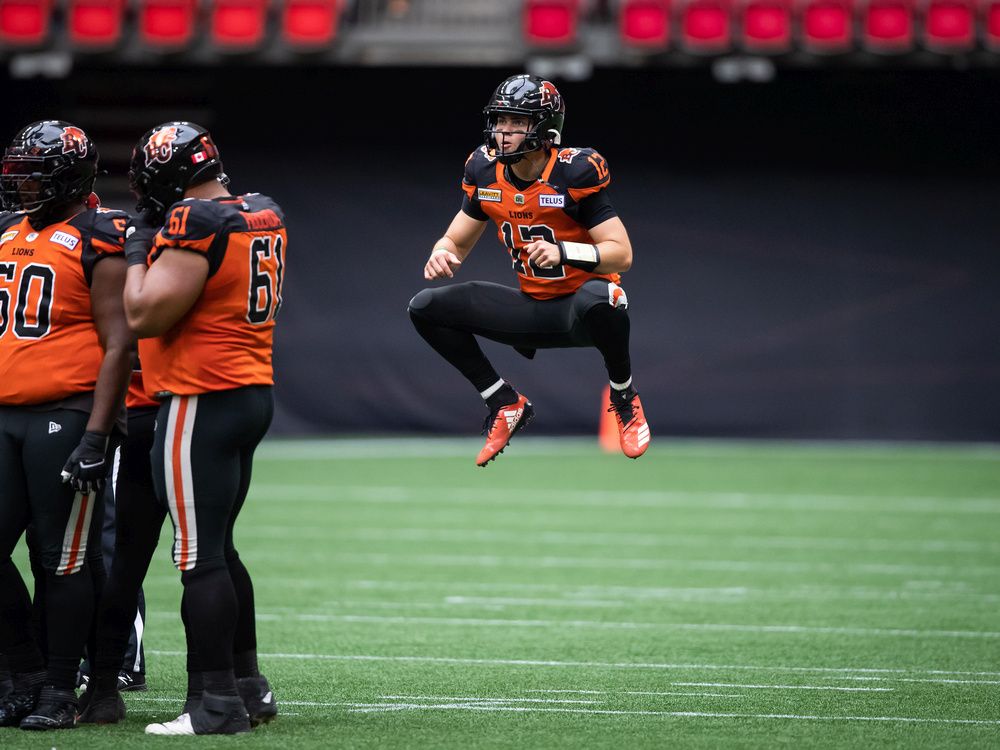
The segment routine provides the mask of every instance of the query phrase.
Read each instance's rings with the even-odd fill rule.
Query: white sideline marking
[[[368,590],[386,590],[417,591],[443,589],[450,590],[458,589],[514,591],[532,590],[557,592],[562,595],[557,601],[575,602],[577,596],[611,595],[628,597],[635,600],[672,599],[732,602],[739,598],[754,596],[769,598],[800,600],[806,598],[825,600],[838,598],[882,601],[888,599],[937,599],[958,597],[988,601],[1000,601],[1000,594],[989,594],[966,590],[966,584],[944,583],[939,587],[908,590],[853,586],[833,586],[806,584],[784,588],[765,589],[746,587],[659,587],[589,584],[568,585],[552,583],[513,582],[470,582],[366,580],[352,580],[346,582],[347,587]],[[486,604],[492,597],[467,597],[470,601],[480,599]]]
[[[971,514],[1000,514],[1000,498],[990,496],[953,498],[932,496],[889,497],[885,496],[753,493],[697,491],[632,491],[626,494],[613,490],[563,490],[532,488],[530,492],[511,493],[509,488],[487,487],[437,487],[417,488],[407,485],[371,485],[283,484],[256,483],[249,488],[251,496],[261,499],[306,502],[399,504],[442,505],[470,505],[481,508],[494,504],[503,508],[521,505],[540,507],[595,507],[611,509],[632,508],[669,508],[701,511],[714,510],[825,512],[841,512],[855,514],[890,513]]]
[[[605,695],[663,696],[682,696],[707,697],[744,698],[745,694],[727,694],[707,692],[679,691],[607,691],[585,690],[553,689],[530,689],[525,692],[534,693],[582,694]]]
[[[733,535],[723,534],[691,534],[609,533],[530,530],[404,528],[364,528],[346,531],[339,530],[305,529],[299,526],[284,526],[269,525],[249,530],[263,537],[285,536],[301,537],[303,533],[315,532],[316,538],[353,539],[369,541],[451,541],[464,542],[481,541],[558,544],[590,544],[598,546],[673,546],[698,547],[723,541],[728,545],[741,545],[755,548],[941,552],[1000,552],[1000,542],[987,541],[931,539],[919,540],[901,540],[882,538],[854,538]]]
[[[1000,576],[1000,566],[968,565],[919,565],[872,563],[798,562],[782,562],[708,559],[702,560],[680,559],[572,557],[556,556],[535,557],[527,556],[424,554],[406,555],[383,553],[335,553],[326,558],[340,562],[403,567],[412,564],[435,566],[470,567],[543,568],[654,570],[689,570],[743,572],[764,571],[783,573],[797,573],[814,572],[841,573],[846,570],[869,574],[954,577],[958,575]],[[260,560],[284,558],[286,553],[279,551],[255,551],[255,557]]]
[[[858,692],[890,692],[896,690],[892,688],[863,688],[831,686],[797,685],[768,685],[733,683],[689,682],[672,682],[671,685],[677,687],[726,687],[746,689],[769,689],[792,690],[816,690]]]
[[[656,629],[690,631],[772,633],[816,633],[846,635],[873,636],[984,639],[1000,638],[1000,632],[985,631],[930,630],[788,625],[750,625],[723,623],[663,623],[641,622],[610,622],[586,620],[554,620],[487,618],[451,618],[363,615],[300,614],[257,613],[257,619],[277,621],[289,620],[327,622],[448,625],[452,626],[503,627],[582,627],[586,628],[639,630]],[[157,616],[175,616],[175,614],[156,612]]]
[[[523,702],[560,703],[593,703],[597,701],[580,701],[549,699],[503,698],[459,698],[440,696],[395,696],[388,695],[379,697],[392,700],[451,701],[447,703],[388,703],[282,701],[283,705],[319,707],[347,707],[351,712],[370,713],[409,710],[468,710],[506,712],[553,712],[592,715],[640,715],[685,718],[738,718],[837,721],[859,721],[991,725],[1000,724],[998,720],[953,719],[911,717],[830,716],[785,714],[760,714],[680,711],[625,710],[502,705]],[[179,699],[138,696],[130,696],[128,701],[181,703]],[[136,713],[156,713],[149,709],[137,709]],[[297,713],[282,712],[281,716],[297,716]]]
[[[449,657],[321,654],[276,652],[258,654],[260,658],[304,660],[357,661],[419,663],[461,664],[487,666],[533,666],[579,668],[681,670],[742,670],[766,672],[821,673],[832,674],[914,674],[1000,677],[1000,671],[971,671],[910,668],[846,667],[825,667],[722,664],[626,662],[570,661],[519,659],[484,659]],[[186,657],[186,651],[148,649],[148,653],[161,656]]]
[[[596,700],[550,699],[540,698],[515,698],[493,697],[463,696],[413,695],[380,695],[380,699],[399,700],[420,700],[474,702],[489,703],[546,703],[569,704],[597,704],[601,702]]]
[[[887,459],[914,458],[922,461],[937,460],[1000,461],[1000,445],[987,443],[957,443],[813,440],[804,441],[717,439],[690,439],[658,437],[658,447],[664,454],[706,458],[736,458],[761,459],[780,453],[781,460],[846,460],[883,461]],[[408,438],[267,439],[257,449],[255,459],[280,461],[373,458],[382,459],[388,456],[421,458],[474,456],[481,446],[479,438],[447,438],[421,435]],[[579,454],[597,457],[602,455],[594,437],[569,437],[549,438],[529,435],[518,439],[520,444],[530,447],[529,456],[542,454],[561,455]]]
[[[551,712],[593,715],[636,715],[684,718],[736,718],[829,721],[856,721],[949,724],[1000,725],[1000,720],[948,719],[912,717],[873,716],[855,716],[734,713],[678,711],[626,710],[513,706],[473,703],[427,704],[410,703],[382,704],[344,703],[356,713],[374,713],[405,710],[465,710],[489,712]]]

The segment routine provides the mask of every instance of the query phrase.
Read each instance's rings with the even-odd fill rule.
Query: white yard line
[[[1000,594],[978,592],[970,589],[968,584],[952,581],[937,585],[906,589],[846,585],[838,586],[811,584],[806,583],[782,588],[757,588],[741,586],[706,587],[661,587],[591,584],[540,583],[515,581],[505,582],[358,580],[345,581],[346,587],[365,590],[420,591],[435,591],[443,589],[447,592],[467,590],[498,591],[550,591],[561,595],[545,599],[572,602],[578,597],[585,598],[624,597],[635,600],[681,599],[686,600],[739,601],[748,597],[787,599],[813,598],[822,600],[836,598],[871,600],[902,599],[933,600],[953,597],[1000,601]],[[493,597],[467,597],[471,599],[480,598],[485,602]]]
[[[864,688],[833,686],[799,685],[774,685],[707,682],[670,682],[673,687],[724,687],[746,689],[781,690],[806,690],[829,691],[860,692],[890,692],[896,690],[892,688]]]
[[[966,497],[908,496],[797,494],[638,490],[626,494],[613,490],[562,490],[535,488],[529,492],[515,493],[500,487],[434,487],[420,488],[409,485],[353,485],[331,486],[326,484],[256,483],[251,486],[250,494],[260,499],[303,502],[441,505],[470,505],[481,508],[494,504],[502,509],[515,506],[546,507],[594,507],[615,510],[625,508],[669,508],[702,511],[719,509],[748,512],[778,511],[850,513],[856,515],[879,514],[1000,514],[1000,497]]]
[[[374,704],[344,703],[355,713],[375,713],[404,710],[465,710],[487,712],[509,712],[568,713],[586,715],[627,715],[658,716],[680,718],[724,718],[823,721],[842,721],[985,725],[1000,725],[1000,720],[989,720],[878,716],[858,716],[734,713],[679,711],[626,710],[513,706],[473,703],[422,704],[418,703]]]
[[[665,630],[791,634],[823,634],[863,636],[978,639],[999,639],[1000,632],[989,631],[937,630],[819,626],[808,626],[791,624],[769,625],[751,625],[727,623],[672,623],[526,619],[423,617],[368,615],[340,615],[316,613],[277,613],[257,612],[257,620],[268,621],[332,622],[447,626],[553,628],[583,628],[631,630]],[[176,613],[163,611],[150,611],[149,615],[162,618],[176,617]]]
[[[879,461],[905,459],[924,461],[1000,461],[1000,445],[987,443],[956,443],[819,440],[802,441],[717,439],[686,439],[657,437],[656,448],[666,457],[724,458],[761,460],[779,454],[780,461],[803,460],[848,460]],[[481,439],[471,437],[451,438],[420,435],[412,437],[273,439],[265,440],[256,451],[255,461],[281,461],[351,460],[360,458],[383,459],[388,456],[410,458],[473,457],[481,447]],[[527,456],[568,455],[602,457],[595,437],[545,437],[528,435],[517,439]]]
[[[733,535],[725,534],[676,534],[585,532],[514,529],[509,530],[487,529],[396,528],[312,529],[299,526],[265,525],[258,528],[250,527],[241,533],[262,536],[296,537],[314,532],[318,537],[348,540],[379,541],[415,541],[496,542],[523,544],[533,543],[601,546],[698,547],[718,543],[755,548],[779,549],[944,552],[1000,552],[1000,542],[968,540],[810,537]]]
[[[324,559],[338,562],[403,568],[414,565],[437,567],[533,568],[558,569],[691,570],[737,572],[806,573],[820,572],[841,574],[846,571],[868,574],[955,578],[959,576],[1000,576],[1000,566],[966,565],[926,565],[846,562],[786,562],[706,559],[608,558],[594,557],[434,554],[356,553],[323,553]],[[278,550],[257,550],[254,557],[259,560],[284,559],[288,553]]]
[[[809,673],[842,675],[867,674],[904,675],[908,674],[1000,677],[1000,671],[947,670],[914,668],[856,667],[842,667],[685,663],[573,661],[523,659],[485,659],[449,657],[300,653],[274,652],[258,654],[260,658],[268,658],[313,661],[331,660],[336,661],[423,663],[456,665],[579,668],[696,671],[701,670]],[[180,651],[147,649],[148,653],[160,656],[186,657],[186,652]]]

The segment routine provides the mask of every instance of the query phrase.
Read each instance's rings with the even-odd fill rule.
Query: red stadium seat
[[[682,42],[685,49],[691,52],[706,54],[727,52],[732,47],[732,27],[729,0],[689,0],[681,12],[681,27]]]
[[[983,40],[985,46],[992,51],[1000,51],[1000,0],[985,0],[981,9],[982,15],[981,23]]]
[[[90,48],[101,48],[112,47],[120,41],[122,34],[122,25],[124,13],[124,0],[70,0],[68,7],[68,18],[67,23],[70,41],[76,46]]]
[[[319,48],[327,45],[334,39],[337,33],[342,7],[342,0],[286,0],[283,11],[282,27],[284,39],[291,45],[298,48]]]
[[[267,25],[267,0],[213,0],[211,12],[211,38],[214,45],[232,51],[248,51],[258,48],[263,41]]]
[[[851,0],[805,0],[800,7],[801,44],[807,51],[817,53],[836,53],[850,50],[853,43],[853,10]]]
[[[524,37],[529,44],[535,46],[565,46],[573,43],[576,39],[579,11],[579,0],[525,0],[523,22]]]
[[[624,0],[619,11],[619,29],[622,42],[630,47],[661,50],[669,47],[671,0]]]
[[[759,53],[778,53],[790,51],[792,39],[792,11],[791,0],[745,0],[741,7],[742,30],[742,45],[747,51]]]
[[[923,30],[925,46],[930,49],[943,52],[959,52],[972,50],[976,40],[974,0],[929,0],[925,9]]]
[[[863,15],[863,39],[866,47],[873,51],[887,53],[897,53],[911,50],[915,40],[915,10],[911,0],[869,0]]]
[[[179,49],[187,46],[193,40],[197,18],[197,9],[196,0],[140,0],[138,12],[138,22],[140,38],[146,46],[164,49]]]
[[[48,35],[52,5],[51,0],[0,0],[0,43],[12,46],[37,46],[45,42]]]

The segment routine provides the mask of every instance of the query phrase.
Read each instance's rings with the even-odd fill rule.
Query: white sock
[[[500,379],[494,384],[485,390],[480,393],[483,399],[485,400],[501,389],[505,384],[503,379]]]
[[[623,391],[627,389],[632,383],[632,377],[629,377],[625,383],[617,383],[609,380],[611,388],[617,391]]]

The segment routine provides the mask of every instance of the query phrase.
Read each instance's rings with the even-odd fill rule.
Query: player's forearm
[[[606,240],[601,242],[595,243],[598,249],[600,261],[594,272],[603,274],[614,273],[621,273],[629,270],[632,263],[632,251],[630,243],[613,240]]]
[[[460,241],[446,234],[433,245],[432,252],[440,248],[447,250],[457,256],[460,260],[464,261],[471,251],[475,241],[469,243],[461,244]]]
[[[114,425],[116,417],[121,408],[128,387],[131,371],[131,346],[129,342],[116,342],[105,350],[95,386],[93,406],[86,429],[106,435],[110,433]]]
[[[139,338],[155,337],[165,332],[176,321],[168,316],[171,301],[168,295],[160,292],[155,285],[148,283],[146,267],[135,265],[128,268],[124,292],[124,308],[129,328]]]

